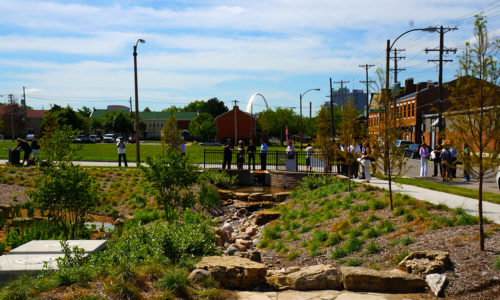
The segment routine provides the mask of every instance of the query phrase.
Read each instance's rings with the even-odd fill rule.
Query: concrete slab
[[[10,254],[0,256],[0,281],[6,281],[10,279],[15,278],[20,275],[26,273],[31,273],[35,274],[39,272],[43,269],[45,261],[50,268],[56,268],[57,266],[56,259],[65,255],[61,254]]]
[[[62,254],[62,249],[59,240],[33,240],[10,251],[8,255],[21,254]],[[68,243],[71,249],[75,246],[84,249],[85,253],[89,253],[89,254],[98,252],[104,249],[106,245],[107,241],[105,240],[67,240]]]

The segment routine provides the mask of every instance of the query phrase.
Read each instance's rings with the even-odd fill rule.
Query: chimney
[[[404,93],[407,94],[408,94],[412,93],[416,91],[416,88],[414,83],[414,79],[413,78],[409,78],[405,80],[405,89]]]

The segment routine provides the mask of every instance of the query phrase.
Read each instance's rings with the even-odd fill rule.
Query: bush
[[[367,246],[366,250],[367,252],[367,253],[371,254],[375,254],[379,252],[380,250],[379,246],[373,241]]]
[[[314,190],[320,187],[332,184],[338,181],[337,179],[331,176],[317,175],[310,175],[305,177],[304,177],[300,183],[299,188],[303,190],[310,191]]]
[[[363,241],[363,240],[356,238],[351,238],[345,243],[344,248],[347,253],[353,253],[360,250],[361,249],[364,242]]]
[[[221,199],[219,194],[217,188],[213,187],[213,186],[202,183],[201,186],[199,193],[198,200],[202,207],[206,209],[212,209],[220,206],[221,202]]]
[[[176,294],[185,294],[189,283],[188,276],[184,270],[176,268],[172,268],[165,271],[162,278],[159,279],[155,284],[159,289],[164,291],[167,290],[174,292]]]
[[[200,178],[201,181],[206,181],[220,188],[227,188],[233,186],[236,182],[237,176],[231,176],[227,173],[222,171],[216,170],[205,169],[201,175]]]
[[[332,246],[336,245],[342,241],[342,236],[337,232],[335,232],[330,235],[326,241],[326,246]]]
[[[342,258],[348,255],[345,249],[341,247],[338,248],[336,248],[331,254],[331,258],[333,259],[337,259]]]
[[[494,267],[496,270],[500,270],[500,256],[498,256],[495,262]]]
[[[312,236],[312,240],[314,241],[325,242],[328,238],[328,233],[324,231],[320,230],[317,230],[313,232]]]

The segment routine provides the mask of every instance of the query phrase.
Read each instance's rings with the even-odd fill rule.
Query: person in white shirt
[[[287,158],[290,159],[294,159],[295,157],[296,148],[295,147],[292,143],[292,140],[288,140],[288,145],[286,149]]]
[[[125,167],[128,167],[126,157],[126,145],[124,140],[123,139],[119,139],[117,143],[118,153],[119,168],[120,166],[121,168],[121,160],[123,156],[123,159]]]

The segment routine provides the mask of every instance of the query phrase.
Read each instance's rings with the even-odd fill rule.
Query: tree
[[[468,41],[459,61],[460,65],[457,74],[456,84],[451,90],[450,101],[452,105],[446,116],[449,124],[446,129],[446,137],[458,142],[460,146],[467,144],[471,147],[469,152],[458,151],[458,155],[468,173],[479,181],[478,190],[479,238],[480,251],[484,251],[484,240],[482,206],[483,182],[484,178],[496,171],[500,163],[500,105],[498,97],[499,91],[498,87],[499,71],[496,56],[500,47],[500,40],[490,41],[488,36],[487,23],[483,15],[476,15],[474,30],[475,43],[471,45]]]
[[[342,119],[339,130],[339,135],[338,135],[340,144],[344,147],[343,151],[339,151],[342,149],[337,149],[337,153],[342,158],[344,162],[348,167],[348,190],[351,191],[351,186],[352,170],[351,165],[355,163],[357,158],[356,149],[356,141],[360,137],[361,129],[361,125],[358,119],[359,111],[354,107],[353,99],[349,99],[347,103],[343,107]]]
[[[399,177],[404,173],[406,165],[406,161],[403,154],[403,148],[396,146],[396,140],[401,138],[401,130],[394,124],[397,124],[396,106],[393,100],[393,96],[390,90],[380,89],[378,96],[377,94],[378,103],[378,107],[372,107],[380,112],[379,139],[382,145],[381,156],[382,160],[378,160],[374,163],[376,164],[380,163],[382,168],[386,174],[388,179],[390,209],[393,210],[393,203],[392,182],[395,177]],[[380,87],[385,86],[385,82],[383,70],[377,68],[378,82]]]
[[[143,111],[144,112],[151,112],[151,109],[149,107],[145,107]]]
[[[182,111],[189,112],[202,112],[203,108],[205,104],[205,101],[201,100],[196,100],[191,102],[182,109]]]
[[[100,187],[94,177],[90,175],[89,171],[71,162],[61,162],[57,167],[53,166],[49,166],[41,168],[41,175],[35,178],[35,189],[28,192],[29,197],[40,206],[43,211],[48,211],[48,216],[51,221],[57,223],[64,233],[66,239],[73,239],[78,238],[84,229],[84,224],[87,214],[91,209],[96,207],[99,201]]]
[[[228,109],[224,102],[215,97],[206,101],[198,100],[193,101],[183,108],[183,111],[203,113],[204,112],[211,114],[214,118],[221,114],[222,114],[228,111]]]
[[[166,151],[164,154],[152,157],[146,157],[146,166],[141,165],[140,168],[144,173],[148,181],[152,186],[155,192],[155,198],[159,206],[161,206],[165,212],[167,219],[172,220],[177,219],[179,215],[179,211],[193,206],[195,199],[191,191],[182,191],[189,187],[197,181],[198,175],[198,166],[188,163],[187,158],[178,151]]]
[[[271,109],[266,109],[268,110],[262,111],[260,112],[258,116],[258,123],[262,130],[266,135],[273,135],[275,136],[279,134],[279,128],[277,124],[275,111]]]
[[[191,121],[189,125],[189,129],[192,135],[198,137],[203,141],[207,141],[213,138],[217,133],[217,129],[215,125],[215,120],[211,114],[204,112],[199,114]]]
[[[53,105],[50,111],[45,114],[41,122],[41,128],[43,132],[49,117],[53,117],[58,127],[61,127],[65,125],[71,126],[72,129],[77,130],[81,130],[85,129],[85,123],[83,118],[80,114],[76,112],[69,106],[64,108],[57,105]]]
[[[120,110],[115,110],[104,113],[100,121],[106,132],[118,132],[128,137],[130,133],[134,131],[134,120],[127,111]]]
[[[39,141],[41,150],[40,159],[45,160],[50,165],[57,165],[62,162],[68,162],[72,161],[73,155],[82,146],[72,143],[75,136],[77,136],[78,132],[72,129],[72,127],[68,125],[59,126],[54,116],[49,114],[45,123],[45,129],[42,136]]]
[[[89,108],[85,106],[84,106],[79,109],[78,108],[78,113],[82,116],[88,118],[89,118],[92,112],[93,111]]]
[[[177,125],[177,121],[174,115],[173,109],[172,111],[171,109],[169,118],[164,123],[162,130],[162,134],[161,138],[163,146],[166,146],[168,150],[172,151],[180,151],[180,146],[182,142],[182,132],[178,129]]]
[[[336,153],[335,149],[336,147],[334,137],[331,132],[330,125],[330,118],[329,109],[322,107],[318,114],[317,119],[316,134],[316,138],[315,142],[318,148],[322,154],[325,161],[325,172],[330,172],[333,164],[336,158]]]

